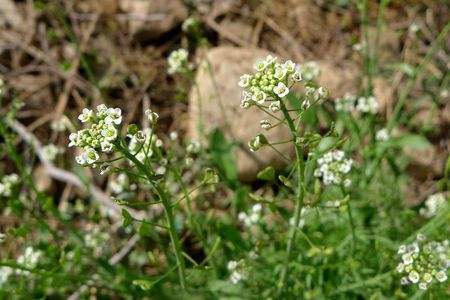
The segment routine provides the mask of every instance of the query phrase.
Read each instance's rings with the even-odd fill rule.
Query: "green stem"
[[[179,278],[180,284],[183,290],[186,290],[186,283],[185,260],[182,254],[181,245],[180,240],[176,231],[173,212],[171,203],[167,195],[165,190],[154,182],[152,173],[147,166],[143,164],[123,146],[120,142],[116,142],[115,145],[116,149],[122,153],[126,158],[133,162],[138,169],[140,173],[145,174],[151,186],[154,191],[159,197],[164,208],[169,233],[174,250],[177,262],[179,274]]]
[[[278,292],[282,293],[284,287],[288,276],[289,268],[289,264],[291,260],[294,241],[295,241],[297,230],[299,223],[301,214],[301,210],[303,206],[304,202],[303,200],[304,196],[303,179],[304,166],[302,152],[301,147],[294,142],[295,147],[295,151],[297,160],[298,184],[298,196],[296,200],[294,211],[294,223],[290,230],[287,243],[286,258],[283,268],[281,272],[280,280],[278,286]],[[280,107],[285,117],[291,132],[294,141],[297,139],[297,134],[294,123],[283,101],[280,101]]]
[[[352,249],[351,253],[353,254],[356,248],[356,237],[354,220],[352,215],[351,204],[350,206],[350,201],[347,201],[347,209],[349,220],[352,236],[353,241],[352,245]]]
[[[200,241],[203,247],[205,252],[208,257],[208,245],[207,241],[204,237],[200,226],[198,222],[193,218],[193,214],[190,193],[204,185],[201,184],[196,187],[190,192],[188,191],[184,182],[183,182],[180,170],[175,169],[173,173],[179,182],[186,200],[186,204],[189,222],[192,229],[197,237]],[[211,258],[210,262],[213,269],[217,271],[217,267]]]
[[[164,190],[160,187],[156,185],[156,190],[162,202],[164,209],[167,223],[168,223],[169,234],[171,239],[177,261],[178,265],[178,269],[179,277],[180,284],[183,290],[186,290],[186,284],[185,259],[182,253],[181,245],[180,240],[176,231],[171,203],[166,194]]]

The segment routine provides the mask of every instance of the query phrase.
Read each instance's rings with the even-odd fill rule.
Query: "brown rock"
[[[247,143],[259,133],[264,133],[270,142],[286,141],[292,138],[286,126],[278,126],[268,131],[261,129],[259,122],[263,119],[269,119],[274,125],[276,121],[256,108],[242,109],[240,105],[242,89],[238,85],[239,77],[245,73],[251,73],[253,63],[259,58],[264,58],[270,52],[260,49],[251,49],[223,46],[212,49],[205,54],[206,58],[201,62],[196,77],[199,89],[193,88],[189,96],[189,111],[188,136],[195,139],[199,139],[198,124],[199,120],[203,120],[204,133],[206,134],[216,128],[222,129],[229,138],[241,143],[242,147],[236,149],[235,152],[239,175],[242,180],[247,181],[254,180],[258,171],[266,166],[282,167],[286,163],[278,153],[267,147],[253,153],[249,152]],[[341,97],[347,92],[355,92],[356,74],[352,68],[337,67],[330,62],[319,61],[318,64],[322,71],[318,82],[329,89],[332,97]],[[291,156],[293,149],[290,144],[277,145],[277,149],[287,156]],[[208,61],[212,71],[208,71]],[[199,108],[199,103],[201,107],[201,114]]]
[[[318,80],[318,84],[326,88],[329,92],[330,98],[338,98],[343,96],[347,93],[354,94],[357,92],[357,85],[358,71],[357,67],[353,64],[345,63],[340,66],[338,66],[331,61],[317,61],[318,66],[320,70],[320,74]]]
[[[169,31],[186,19],[188,14],[186,7],[183,5],[182,1],[176,0],[167,0],[163,1],[159,0],[154,0],[150,1],[146,0],[123,0],[119,2],[120,8],[127,15],[126,19],[128,23],[129,30],[136,40],[140,40],[155,39],[159,37],[163,34]]]

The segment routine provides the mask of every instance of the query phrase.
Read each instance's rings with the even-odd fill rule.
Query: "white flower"
[[[286,96],[289,92],[289,89],[284,83],[280,82],[279,81],[278,85],[273,88],[273,92],[279,97],[282,98]]]
[[[105,104],[101,104],[96,107],[96,108],[99,115],[106,113],[108,109],[106,105]]]
[[[267,97],[267,94],[264,92],[259,90],[252,94],[252,100],[261,105],[262,103],[263,105]]]
[[[420,282],[418,285],[420,289],[425,290],[427,290],[427,286],[428,287],[426,283],[424,282]]]
[[[8,266],[4,266],[0,267],[0,289],[2,286],[14,272],[14,269]]]
[[[51,144],[44,146],[42,149],[43,158],[47,160],[48,161],[53,161],[56,157],[59,154],[63,152],[63,149],[61,149],[58,147],[52,144]]]
[[[408,265],[412,264],[414,260],[413,259],[412,255],[410,253],[406,253],[402,255],[402,259],[404,264],[407,265]]]
[[[113,148],[113,144],[110,143],[106,141],[102,141],[104,142],[101,142],[101,150],[106,153],[107,153],[111,152]]]
[[[363,113],[367,113],[376,114],[378,111],[379,105],[376,99],[372,96],[368,97],[362,97],[358,98],[356,108],[359,111]]]
[[[163,146],[163,141],[161,139],[157,139],[155,143],[155,146],[158,147],[158,148]]]
[[[376,132],[375,140],[376,139],[378,141],[387,141],[389,138],[389,133],[387,129],[385,128],[383,128]]]
[[[158,175],[162,175],[166,173],[166,167],[164,166],[159,166],[155,171],[156,174]]]
[[[85,150],[84,155],[84,159],[87,164],[92,164],[96,162],[99,158],[99,156],[97,152],[92,148],[89,148]]]
[[[240,77],[239,86],[244,88],[249,86],[250,82],[251,76],[247,74],[245,74]]]
[[[178,139],[178,133],[176,131],[172,131],[169,136],[172,141],[174,141]]]
[[[112,142],[113,141],[117,138],[118,133],[116,128],[114,126],[110,125],[101,130],[101,134],[103,138],[104,137],[106,141]]]
[[[270,129],[272,125],[271,124],[269,120],[265,119],[263,120],[261,120],[260,123],[261,128],[266,129],[266,130]]]
[[[420,209],[419,212],[422,216],[426,218],[430,218],[436,215],[440,210],[442,208],[446,205],[447,201],[443,193],[438,193],[436,194],[430,195],[425,202],[425,207]]]
[[[167,60],[168,62],[169,67],[168,69],[168,73],[171,74],[188,71],[192,68],[191,67],[188,63],[188,51],[185,49],[179,49],[170,53],[170,54]]]
[[[238,265],[238,263],[239,262],[235,261],[231,260],[233,261],[229,261],[227,265],[228,270],[232,271],[236,269]]]
[[[318,167],[315,169],[314,174],[315,177],[321,177],[323,182],[325,185],[336,184],[338,185],[342,183],[344,186],[348,186],[351,184],[351,180],[343,177],[351,171],[353,160],[344,158],[345,155],[343,151],[337,150],[333,150],[326,153],[321,157],[317,159]]]
[[[26,268],[32,269],[35,268],[41,255],[41,252],[37,250],[30,246],[29,246],[25,249],[24,253],[17,258],[17,263],[22,266]],[[20,274],[28,274],[28,271],[26,271],[18,270],[17,273]]]
[[[145,114],[147,117],[150,123],[155,124],[157,121],[159,117],[159,115],[155,112],[151,111],[153,110],[147,109],[145,112]]]
[[[398,252],[396,253],[400,254],[404,254],[406,251],[406,245],[400,245],[398,249]]]
[[[82,123],[88,122],[92,119],[93,115],[93,111],[87,108],[85,108],[81,111],[83,112],[78,116],[78,118]]]
[[[254,65],[255,70],[259,72],[264,70],[269,64],[266,60],[258,60]]]
[[[78,133],[71,133],[69,136],[69,142],[68,147],[77,146],[77,141],[79,136]]]
[[[286,70],[290,73],[294,72],[294,71],[296,68],[296,64],[290,60],[286,60],[288,61],[285,61],[284,65],[283,65]]]
[[[415,271],[411,271],[408,276],[408,278],[412,283],[416,283],[418,282],[420,278],[418,273]]]
[[[193,154],[200,152],[201,148],[201,144],[197,141],[196,140],[192,140],[188,145],[186,148],[186,151],[189,153],[195,153]]]
[[[302,76],[300,68],[297,66],[296,65],[295,70],[291,77],[294,82],[300,82],[302,80]]]
[[[404,271],[405,265],[403,263],[399,263],[396,268],[396,269],[398,273],[402,273]]]
[[[281,105],[280,101],[276,101],[272,102],[269,106],[269,108],[272,112],[276,112],[280,110],[281,109]]]
[[[105,124],[109,124],[107,125],[113,124],[120,125],[122,121],[122,116],[121,109],[119,108],[108,108],[107,111],[107,116],[105,119]]]
[[[82,165],[86,164],[86,158],[84,154],[84,153],[81,154],[75,157],[75,161],[79,164]]]
[[[239,282],[243,279],[243,277],[239,272],[235,271],[230,275],[230,280],[233,284],[237,284]]]
[[[423,280],[427,283],[430,283],[432,280],[433,279],[431,274],[427,273],[426,273],[422,275]]]
[[[438,281],[441,282],[445,282],[447,280],[447,276],[446,272],[442,271],[438,271],[435,276]]]
[[[282,65],[277,65],[275,68],[274,77],[279,80],[283,80],[287,74],[288,70]]]

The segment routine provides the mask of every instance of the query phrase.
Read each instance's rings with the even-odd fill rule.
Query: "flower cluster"
[[[260,221],[262,214],[262,205],[258,203],[258,204],[253,205],[252,209],[251,210],[248,214],[244,212],[240,212],[238,215],[238,219],[246,226],[249,227],[256,224]]]
[[[380,142],[389,140],[390,136],[389,131],[385,128],[381,128],[383,129],[378,130],[375,135],[375,139]]]
[[[80,130],[76,133],[71,133],[69,136],[69,147],[74,146],[78,147],[82,149],[82,153],[75,158],[77,162],[82,165],[90,165],[95,163],[99,158],[99,151],[106,153],[110,153],[114,147],[113,143],[117,139],[118,133],[118,127],[122,121],[121,108],[107,108],[104,104],[97,106],[96,113],[92,110],[85,108],[79,116],[78,118],[81,122],[86,124],[86,128]]]
[[[299,65],[299,70],[302,75],[303,79],[306,81],[311,81],[316,79],[320,74],[320,69],[318,65],[315,61],[309,61],[311,62],[307,62],[301,65]]]
[[[41,251],[37,250],[34,249],[34,248],[30,246],[26,248],[24,253],[17,258],[17,263],[22,266],[26,268],[31,269],[35,268],[41,256]],[[25,275],[29,274],[29,271],[22,270],[18,270],[17,273],[20,274],[25,274]]]
[[[335,100],[335,107],[336,111],[351,112],[355,112],[375,114],[379,111],[379,105],[375,97],[371,96],[367,97],[360,97],[358,98],[353,95],[347,94],[343,97]]]
[[[50,125],[52,131],[59,132],[65,131],[66,129],[71,127],[71,124],[68,118],[64,115],[59,118],[55,120],[52,121]]]
[[[44,157],[47,161],[54,161],[57,155],[63,153],[64,153],[64,149],[53,144],[48,144],[42,148],[42,153]]]
[[[136,189],[136,185],[134,184],[130,184],[128,176],[124,173],[121,173],[117,175],[117,177],[110,181],[108,185],[111,190],[111,192],[115,194],[115,195],[119,195],[125,192],[130,190],[132,191]]]
[[[254,64],[255,74],[245,74],[240,77],[239,86],[245,89],[243,93],[243,99],[240,105],[244,108],[247,108],[254,104],[263,105],[267,101],[278,101],[279,98],[284,98],[289,92],[289,87],[295,83],[302,80],[301,68],[289,59],[283,63],[278,63],[277,58],[269,55],[264,59],[259,60]]]
[[[447,202],[445,197],[443,193],[438,193],[436,194],[430,195],[425,202],[425,207],[421,208],[419,211],[420,215],[421,215],[426,218],[430,218],[436,215],[440,209],[444,207],[445,206]]]
[[[10,276],[14,273],[14,269],[8,266],[4,266],[0,267],[0,289],[4,283],[6,283]]]
[[[243,260],[237,261],[233,261],[233,260],[228,262],[227,267],[228,269],[231,273],[230,277],[230,281],[234,284],[236,284],[247,277],[244,271],[244,262]]]
[[[185,49],[181,48],[170,53],[170,54],[167,60],[168,64],[168,74],[184,73],[192,70],[192,66],[188,62],[188,51]]]
[[[154,153],[155,147],[162,147],[163,143],[150,128],[147,128],[142,131],[139,131],[133,135],[131,137],[128,147],[129,151],[142,163],[147,158],[151,158]]]
[[[12,190],[15,184],[16,185],[18,183],[19,179],[18,175],[13,173],[13,174],[6,175],[1,179],[0,184],[0,197],[5,196],[3,197],[7,197],[11,196]]]
[[[315,170],[314,173],[315,176],[321,178],[325,185],[336,184],[338,185],[342,183],[344,186],[348,186],[351,184],[351,180],[347,178],[344,179],[345,175],[349,173],[352,167],[353,161],[352,159],[346,159],[344,151],[338,150],[333,150],[326,153],[321,157],[317,160],[318,166]]]
[[[405,285],[414,284],[418,284],[419,288],[425,290],[434,282],[445,282],[447,279],[447,271],[450,265],[450,252],[449,241],[447,240],[440,242],[432,241],[428,241],[424,235],[418,233],[416,241],[408,245],[401,245],[398,250],[398,254],[401,258],[401,262],[396,267],[397,272],[403,275],[401,279],[401,284]]]

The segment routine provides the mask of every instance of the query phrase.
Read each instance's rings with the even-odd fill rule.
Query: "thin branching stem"
[[[304,203],[304,189],[303,185],[304,177],[303,175],[304,171],[304,165],[302,151],[301,147],[294,142],[297,161],[297,166],[298,180],[297,184],[298,194],[296,198],[294,213],[294,223],[291,228],[289,232],[287,244],[286,256],[286,260],[283,266],[281,273],[280,280],[278,286],[278,291],[281,295],[285,286],[288,275],[289,269],[289,265],[291,260],[294,241],[295,241],[297,230],[300,221],[301,211]],[[283,101],[280,101],[280,108],[283,113],[291,132],[293,139],[296,140],[297,136],[297,131],[296,131],[294,122],[289,113]]]

